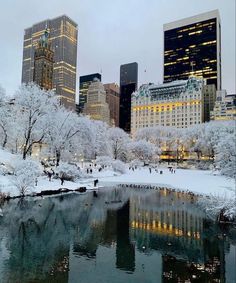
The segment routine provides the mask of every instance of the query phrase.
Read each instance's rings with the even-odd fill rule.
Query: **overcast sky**
[[[139,85],[145,82],[161,83],[163,79],[163,24],[219,8],[222,26],[222,74],[223,88],[227,89],[228,93],[235,93],[235,0],[108,0],[1,0],[0,17],[0,84],[6,89],[8,94],[12,94],[20,84],[21,80],[24,29],[39,21],[65,14],[72,18],[78,25],[79,32],[77,70],[77,82],[80,75],[102,71],[102,83],[119,82],[119,65],[135,61],[139,63]]]

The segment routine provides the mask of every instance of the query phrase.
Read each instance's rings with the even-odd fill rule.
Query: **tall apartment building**
[[[216,97],[216,101],[213,109],[210,113],[210,116],[211,120],[221,121],[230,120],[236,120],[236,94],[227,95],[227,94],[226,90],[220,90],[222,91],[217,91]]]
[[[126,131],[126,132],[130,132],[131,126],[131,96],[133,92],[137,90],[138,84],[138,65],[135,61],[134,63],[125,64],[120,66],[120,102],[119,123],[119,127]]]
[[[53,78],[53,88],[59,97],[62,104],[69,108],[74,109],[75,107],[76,81],[77,55],[77,37],[78,33],[77,24],[67,16],[65,15],[52,19],[48,19],[41,22],[37,23],[30,27],[25,29],[24,36],[23,56],[22,75],[22,83],[27,83],[33,81],[34,67],[34,56],[37,43],[40,38],[44,33],[46,27],[49,32],[49,38],[54,55]]]
[[[158,85],[150,84],[141,86],[137,92],[133,93],[131,105],[131,133],[134,134],[138,129],[146,127],[163,126],[170,126],[180,128],[185,128],[195,124],[199,124],[203,122],[203,90],[204,80],[195,77],[191,77],[187,80],[179,80],[172,82]]]
[[[87,95],[88,89],[90,85],[93,81],[95,79],[99,79],[100,82],[102,78],[101,74],[97,73],[93,73],[95,74],[83,75],[85,76],[80,76],[79,85],[79,105],[77,105],[77,111],[78,113],[82,113],[84,108],[84,105],[87,101]]]
[[[115,127],[119,127],[119,109],[120,101],[119,86],[115,83],[107,83],[109,84],[104,84],[104,86],[106,93],[106,102],[108,103],[110,111],[111,124],[115,126]]]
[[[83,113],[86,115],[90,116],[90,118],[96,120],[100,120],[107,123],[108,124],[110,124],[110,115],[109,106],[107,102],[106,101],[106,93],[103,84],[98,80],[100,79],[95,78],[93,82],[90,85],[88,89],[87,96],[87,101],[84,105],[84,108]]]
[[[53,57],[54,53],[51,49],[51,45],[49,41],[49,34],[47,30],[45,30],[45,31],[41,38],[39,39],[38,44],[35,49],[34,60],[34,68],[33,81],[42,88],[48,90],[53,88]]]
[[[221,90],[221,27],[220,18],[218,10],[216,10],[205,13],[173,22],[164,25],[164,82],[167,82],[184,79],[188,79],[189,75],[193,74],[196,76],[202,77],[207,80],[207,84],[215,84],[217,90]]]

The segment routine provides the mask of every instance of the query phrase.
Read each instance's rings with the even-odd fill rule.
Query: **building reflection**
[[[148,194],[144,197],[137,195],[131,196],[130,207],[130,217],[131,237],[132,241],[136,242],[137,248],[141,251],[150,252],[157,249],[162,255],[162,278],[163,282],[193,282],[214,282],[225,282],[224,246],[222,241],[215,237],[213,238],[207,237],[206,233],[208,224],[203,214],[194,203],[195,200],[193,196],[185,193],[177,192],[171,192],[164,189],[157,193]]]
[[[4,216],[0,220],[0,268],[1,266],[1,246],[3,242],[8,252],[8,258],[4,260],[5,273],[2,278],[0,269],[0,282],[17,282],[18,278],[22,278],[22,282],[69,282],[71,274],[76,278],[86,269],[96,265],[99,270],[104,268],[104,261],[106,269],[123,273],[140,274],[140,267],[146,270],[147,265],[156,265],[150,258],[145,264],[145,257],[154,254],[158,254],[162,263],[156,266],[162,276],[162,282],[225,282],[225,254],[229,248],[229,242],[224,238],[219,238],[220,233],[216,231],[214,225],[206,220],[204,215],[196,205],[193,196],[178,192],[171,192],[167,190],[153,191],[127,189],[99,191],[97,197],[90,193],[79,195],[72,195],[33,200],[26,200],[24,204],[19,204],[17,200],[10,202],[4,209]],[[84,269],[80,270],[81,260],[84,260]],[[104,249],[108,257],[104,259],[103,255]],[[146,274],[147,279],[151,274]],[[97,269],[92,270],[96,273]]]
[[[135,249],[134,245],[130,242],[129,226],[130,206],[130,201],[128,201],[123,207],[117,210],[117,235],[116,256],[116,266],[117,268],[132,272],[135,270]]]

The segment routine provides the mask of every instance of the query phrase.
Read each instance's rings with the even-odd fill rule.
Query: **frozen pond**
[[[232,228],[221,230],[212,222],[206,219],[205,215],[195,203],[195,199],[186,194],[182,193],[152,190],[138,190],[127,188],[112,189],[106,188],[95,194],[91,192],[36,199],[30,198],[23,201],[13,200],[2,205],[3,215],[0,219],[0,283],[52,282],[61,283],[67,282],[80,283],[123,283],[190,282],[223,282],[232,283],[236,281],[235,261],[236,247],[236,232]]]

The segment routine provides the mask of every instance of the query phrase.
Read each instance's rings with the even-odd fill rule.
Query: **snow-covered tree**
[[[24,131],[25,125],[22,123],[20,123],[21,119],[21,114],[22,114],[18,107],[16,105],[12,105],[11,108],[11,117],[10,126],[8,129],[8,137],[7,146],[11,151],[12,153],[16,153],[20,152],[21,149],[24,142]]]
[[[94,121],[96,120],[92,121],[92,130],[94,134],[94,137],[92,145],[91,143],[92,149],[91,147],[91,152],[93,152],[93,158],[95,158],[100,155],[101,156],[111,155],[109,144],[108,131],[108,124],[101,121]]]
[[[55,107],[58,107],[58,101],[53,91],[46,91],[40,88],[36,85],[32,83],[27,85],[25,84],[21,85],[15,96],[15,101],[16,107],[19,107],[20,114],[18,118],[18,122],[23,125],[22,140],[23,141],[22,148],[23,159],[26,159],[27,154],[31,152],[33,145],[39,143],[43,142],[46,136],[47,130],[48,130],[46,121],[48,117],[47,116],[52,113]]]
[[[166,128],[161,126],[157,126],[155,127],[151,127],[139,129],[135,135],[135,140],[145,140],[153,144],[158,148],[160,148],[162,147],[165,140],[166,132]]]
[[[0,138],[2,135],[1,141],[1,145],[4,149],[8,141],[9,131],[9,130],[11,127],[11,121],[12,113],[10,105],[5,93],[5,92],[1,86],[0,87]]]
[[[36,178],[40,175],[40,169],[37,163],[34,161],[27,159],[29,160],[16,160],[13,165],[13,170],[14,174],[12,177],[12,181],[19,191],[21,196],[25,196],[26,193],[34,186]]]
[[[219,218],[220,214],[222,214],[222,216],[226,217],[230,220],[236,219],[236,208],[235,210],[236,204],[236,198],[231,198],[228,196],[208,195],[210,196],[203,196],[199,198],[198,203],[208,214],[216,220]]]
[[[156,149],[154,145],[144,140],[138,140],[140,141],[135,141],[130,143],[129,145],[129,149],[131,156],[131,160],[134,159],[138,159],[144,162],[151,161],[154,157],[156,154]]]
[[[111,157],[109,156],[98,156],[96,159],[96,163],[102,166],[110,166],[112,165],[112,161],[113,161]]]
[[[109,128],[108,131],[108,135],[109,143],[110,145],[113,158],[116,159],[125,160],[126,158],[127,148],[127,144],[130,142],[128,134],[123,131],[122,129],[118,128]]]
[[[74,148],[73,151],[77,153],[77,156],[80,155],[86,158],[94,158],[96,133],[97,129],[97,128],[93,121],[86,117],[79,117],[78,124],[78,126],[80,130],[79,134],[74,137],[73,140],[73,144]]]
[[[79,134],[80,130],[81,130],[79,122],[79,117],[74,113],[65,109],[64,107],[60,107],[51,112],[48,116],[46,123],[47,125],[47,130],[45,136],[45,140],[48,146],[49,150],[56,159],[56,166],[58,166],[61,158],[62,152],[68,150],[69,152],[74,143],[72,142],[74,137]]]
[[[216,155],[215,162],[216,166],[220,169],[221,173],[229,177],[236,178],[236,133],[229,133],[221,136],[220,140],[217,144],[215,148],[216,148]]]

